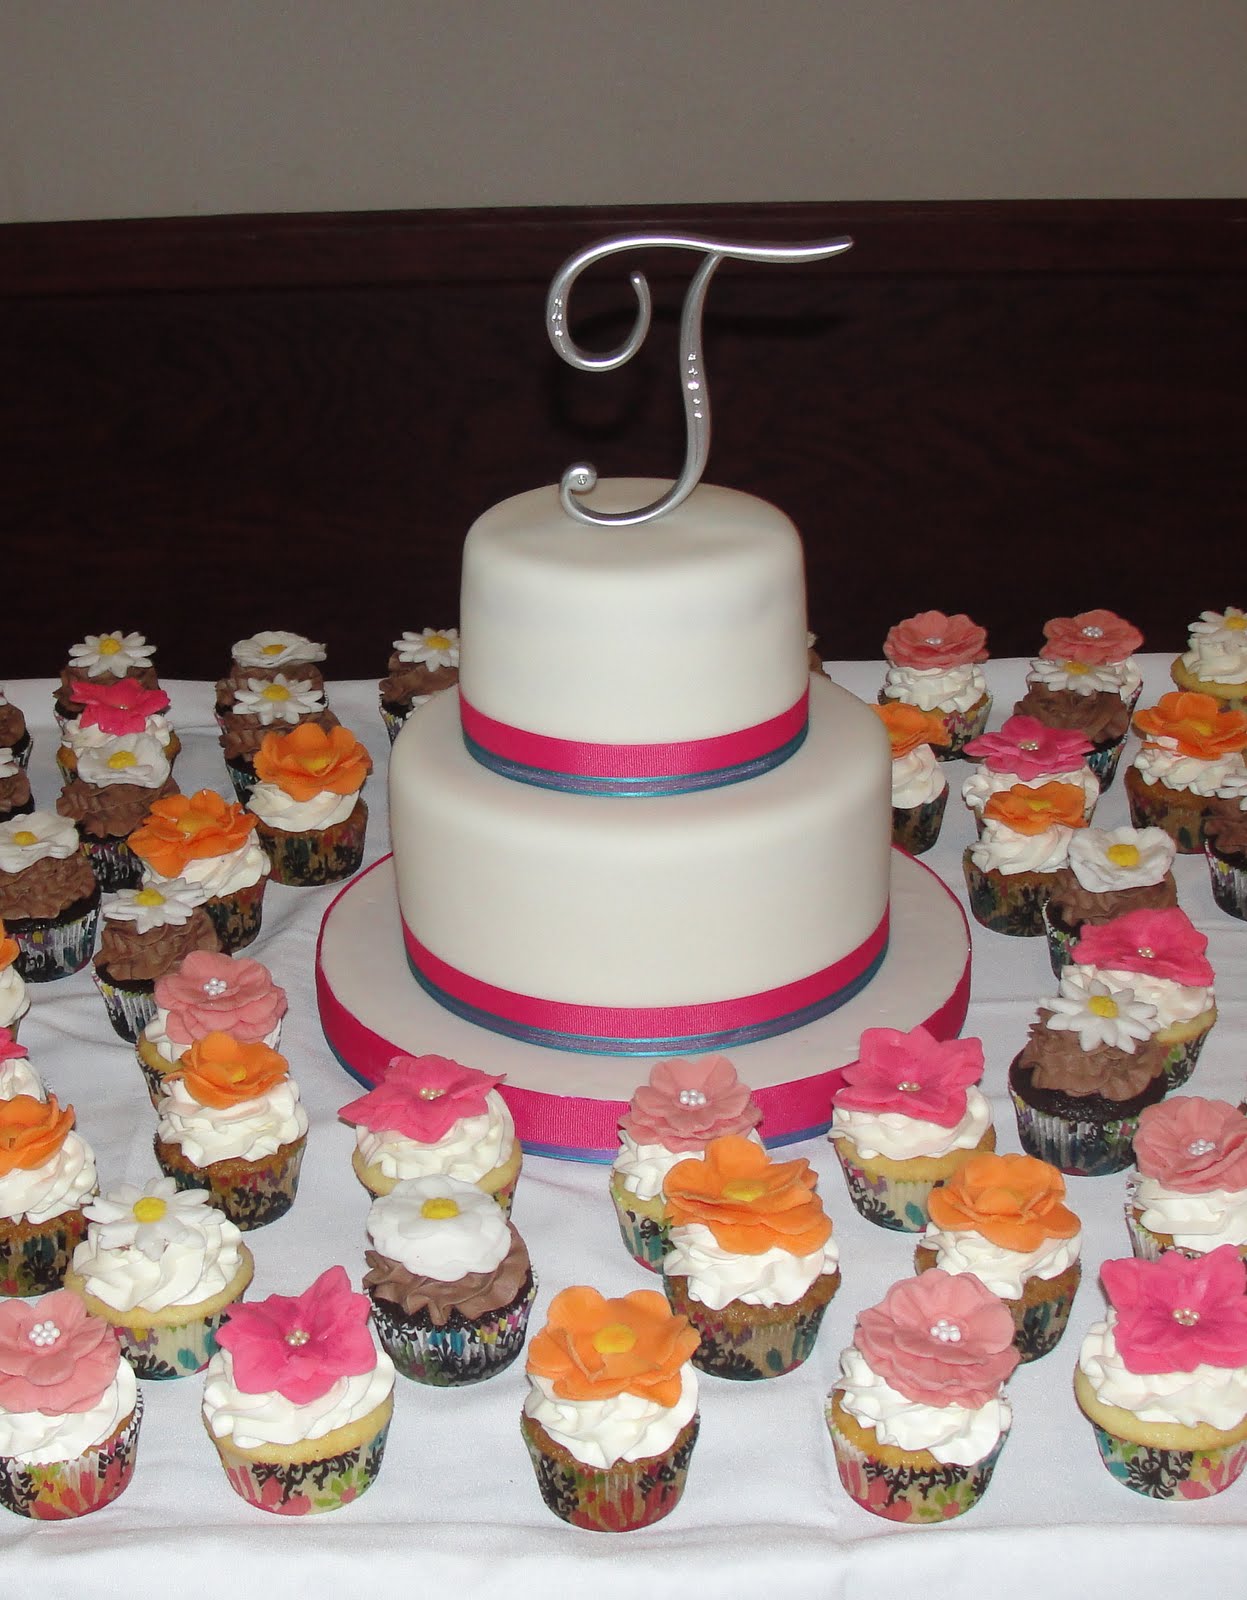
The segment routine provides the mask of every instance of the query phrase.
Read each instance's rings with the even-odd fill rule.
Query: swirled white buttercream
[[[1064,865],[1068,857],[1071,840],[1079,830],[1057,825],[1032,835],[1022,834],[999,822],[989,819],[984,825],[982,835],[971,848],[971,859],[983,872],[996,871],[1006,876],[1026,872],[1054,872]]]
[[[106,743],[83,750],[78,757],[77,776],[84,782],[100,788],[123,784],[150,789],[159,788],[169,779],[170,763],[164,747],[158,739],[146,734],[111,737]]]
[[[1101,794],[1099,782],[1089,768],[1083,766],[1074,771],[1046,773],[1032,778],[1021,778],[1009,773],[994,773],[982,766],[967,777],[962,786],[962,797],[965,803],[975,814],[980,816],[991,795],[1017,786],[1036,789],[1052,781],[1080,787],[1084,797],[1084,815],[1090,816]]]
[[[1073,964],[1066,970],[1071,974],[1078,974],[1088,979],[1098,977],[1114,988],[1120,987],[1129,988],[1137,1000],[1153,1006],[1156,1011],[1156,1029],[1160,1032],[1167,1028],[1202,1017],[1213,1004],[1213,991],[1208,987],[1183,985],[1173,980],[1138,972]]]
[[[845,1410],[866,1428],[873,1428],[880,1442],[907,1451],[926,1450],[944,1465],[971,1466],[990,1454],[1010,1425],[1013,1412],[1003,1393],[976,1409],[958,1405],[936,1406],[907,1399],[878,1376],[855,1346],[850,1346],[842,1353],[840,1376],[835,1386]]]
[[[242,1449],[261,1449],[267,1445],[287,1446],[320,1438],[337,1429],[358,1421],[382,1404],[393,1390],[395,1377],[393,1364],[384,1350],[376,1349],[376,1366],[365,1374],[338,1378],[321,1398],[296,1405],[276,1391],[249,1393],[238,1389],[234,1381],[232,1358],[228,1351],[220,1348],[206,1369],[202,1407],[206,1424],[215,1438],[229,1438]]]
[[[469,1273],[490,1273],[503,1261],[511,1247],[511,1230],[496,1201],[470,1183],[438,1176],[400,1182],[390,1193],[373,1201],[365,1226],[373,1247],[388,1259],[398,1262],[410,1272],[442,1282],[457,1282]]]
[[[554,1394],[551,1381],[532,1375],[531,1388],[524,1402],[524,1412],[546,1430],[552,1439],[585,1465],[605,1469],[620,1460],[632,1462],[659,1456],[666,1452],[697,1411],[698,1386],[695,1370],[686,1362],[681,1370],[681,1393],[674,1406],[668,1407],[627,1392],[600,1401],[564,1399]]]
[[[148,1186],[148,1193],[159,1187],[168,1209],[156,1224],[138,1222],[132,1204],[144,1193],[128,1185],[84,1206],[89,1222],[86,1238],[75,1250],[72,1264],[88,1292],[117,1311],[161,1312],[169,1307],[191,1305],[220,1295],[236,1278],[242,1262],[242,1232],[210,1200],[206,1190],[176,1191],[172,1178]]]
[[[950,1127],[895,1112],[876,1112],[834,1107],[829,1138],[846,1137],[866,1160],[881,1157],[898,1161],[916,1158],[943,1156],[955,1150],[976,1148],[991,1123],[991,1107],[979,1089],[972,1085],[966,1088],[966,1108],[962,1117]]]
[[[133,1368],[123,1359],[119,1363],[116,1375],[94,1406],[83,1412],[46,1415],[40,1412],[0,1412],[0,1456],[11,1457],[23,1465],[35,1465],[74,1460],[86,1451],[107,1441],[120,1424],[129,1418],[137,1403],[138,1391]]]
[[[947,668],[919,669],[892,666],[886,671],[884,693],[888,699],[914,705],[922,710],[965,711],[978,702],[987,692],[985,675],[976,663]]]
[[[1237,1247],[1247,1244],[1247,1191],[1212,1190],[1199,1193],[1183,1193],[1166,1188],[1155,1179],[1139,1175],[1132,1184],[1131,1201],[1139,1209],[1141,1222],[1154,1233],[1171,1235],[1178,1247],[1206,1253],[1226,1243]]]
[[[947,782],[932,748],[925,744],[892,761],[892,806],[899,809],[911,809],[926,804],[935,799],[947,789]]]
[[[1166,747],[1167,741],[1143,744],[1133,763],[1143,781],[1150,785],[1161,784],[1171,789],[1182,790],[1201,797],[1236,798],[1247,793],[1247,765],[1239,752],[1207,760],[1185,755]]]
[[[1026,681],[1028,686],[1040,686],[1053,690],[1085,695],[1101,692],[1117,693],[1123,700],[1130,700],[1141,686],[1142,673],[1133,657],[1117,663],[1072,663],[1068,660],[1031,659]]]
[[[97,1175],[93,1153],[82,1137],[71,1129],[60,1148],[48,1161],[33,1169],[14,1169],[0,1176],[0,1217],[41,1223],[75,1209],[89,1196],[97,1191]]]
[[[356,1130],[357,1147],[367,1165],[378,1165],[385,1177],[400,1180],[442,1175],[474,1182],[509,1159],[515,1143],[514,1124],[509,1110],[496,1090],[487,1092],[485,1113],[458,1121],[440,1140],[424,1144],[390,1130],[371,1130],[359,1125]]]
[[[89,751],[97,751],[110,745],[117,736],[108,734],[99,724],[84,725],[80,716],[65,723],[62,731],[61,744],[71,750],[77,758]],[[143,732],[157,740],[166,751],[174,736],[172,727],[167,716],[161,712],[145,718]]]
[[[0,1027],[10,1027],[29,1010],[30,1002],[25,982],[14,964],[0,970]]]
[[[296,833],[326,829],[346,820],[354,810],[359,798],[358,790],[344,796],[325,790],[305,801],[297,801],[274,783],[256,783],[247,801],[247,808],[268,826],[283,832]]]
[[[1081,1229],[1068,1239],[1047,1239],[1032,1251],[1015,1251],[1004,1248],[971,1231],[945,1231],[928,1222],[921,1244],[937,1252],[936,1266],[952,1275],[971,1274],[1001,1299],[1016,1300],[1021,1298],[1027,1281],[1036,1278],[1047,1281],[1059,1276],[1080,1258]]]
[[[45,1103],[47,1096],[45,1087],[37,1072],[30,1066],[27,1059],[16,1057],[0,1062],[0,1100],[7,1100],[19,1095],[26,1095]]]
[[[671,1249],[662,1262],[664,1275],[685,1277],[690,1298],[713,1309],[721,1309],[732,1301],[761,1306],[791,1305],[799,1300],[820,1275],[835,1273],[838,1266],[838,1251],[833,1237],[810,1254],[798,1255],[777,1247],[753,1255],[728,1252],[720,1246],[710,1228],[694,1223],[671,1228]]]
[[[1185,1428],[1206,1425],[1225,1430],[1237,1427],[1247,1415],[1247,1367],[1221,1368],[1202,1363],[1189,1372],[1136,1374],[1128,1370],[1117,1348],[1113,1333],[1117,1314],[1110,1308],[1107,1319],[1093,1324],[1083,1341],[1078,1362],[1099,1401],[1131,1412],[1143,1422],[1176,1424]]]
[[[257,842],[250,841],[237,850],[220,856],[207,857],[186,862],[179,875],[182,881],[200,889],[203,900],[224,896],[253,885],[270,872],[269,858]],[[163,881],[160,875],[148,872],[144,879],[159,884]]]
[[[176,1064],[189,1047],[188,1043],[176,1043],[170,1039],[167,1030],[169,1014],[168,1009],[158,1007],[156,1015],[144,1028],[142,1037],[160,1057],[171,1065]],[[283,1020],[279,1018],[273,1029],[261,1041],[271,1049],[279,1048]]]
[[[80,846],[79,836],[73,822],[54,813],[38,810],[0,822],[0,871],[17,874],[45,859],[65,860],[78,853]]]
[[[1189,639],[1189,648],[1181,657],[1183,667],[1195,677],[1206,682],[1233,683],[1247,683],[1247,631],[1220,630],[1203,636],[1192,633]]]
[[[681,1161],[698,1158],[698,1151],[672,1151],[658,1144],[638,1144],[625,1130],[620,1129],[620,1147],[612,1166],[612,1171],[620,1177],[623,1188],[644,1202],[662,1196],[667,1174]],[[755,1127],[746,1137],[761,1146],[762,1141]]]
[[[299,1100],[298,1088],[289,1077],[263,1095],[222,1108],[204,1106],[194,1099],[180,1078],[166,1079],[158,1110],[158,1136],[165,1142],[177,1144],[186,1158],[201,1167],[226,1159],[260,1160],[304,1136],[308,1129],[308,1117]]]

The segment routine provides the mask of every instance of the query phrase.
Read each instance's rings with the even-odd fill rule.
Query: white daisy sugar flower
[[[326,704],[324,692],[305,682],[290,679],[278,672],[272,680],[248,679],[245,688],[236,691],[232,708],[235,713],[255,717],[264,726],[281,723],[295,725],[304,717],[324,711]]]
[[[1163,830],[1153,827],[1138,829],[1127,826],[1114,829],[1077,829],[1069,843],[1069,865],[1080,885],[1090,893],[1160,884],[1171,869],[1176,855],[1176,844]]]
[[[98,746],[83,750],[77,757],[77,775],[82,781],[99,787],[126,784],[152,789],[159,788],[170,777],[170,763],[162,742],[151,734],[142,733],[113,737]]]
[[[205,1227],[216,1223],[218,1215],[210,1206],[211,1196],[208,1190],[180,1190],[173,1178],[165,1176],[150,1180],[143,1188],[122,1182],[84,1206],[96,1247],[109,1250],[132,1249],[155,1261],[169,1248],[194,1244],[201,1240]]]
[[[137,933],[144,934],[162,926],[185,926],[203,898],[197,887],[179,877],[144,884],[136,889],[122,889],[104,896],[101,907],[104,918],[111,921],[133,923]]]
[[[149,666],[156,647],[148,644],[142,634],[135,632],[123,634],[120,630],[98,635],[87,635],[83,641],[72,646],[69,653],[69,663],[71,667],[85,670],[88,676],[97,677],[109,673],[121,677]]]
[[[1223,612],[1208,610],[1202,612],[1199,619],[1191,624],[1189,631],[1192,639],[1201,638],[1209,640],[1217,637],[1221,643],[1242,643],[1247,630],[1247,611],[1228,605]]]
[[[0,823],[0,871],[17,874],[45,859],[65,860],[78,853],[80,845],[77,830],[73,822],[54,813],[39,810]]]
[[[1036,658],[1031,660],[1026,682],[1056,691],[1067,691],[1082,695],[1103,692],[1121,694],[1127,675],[1122,664],[1093,664],[1070,660],[1051,660]]]
[[[1047,1019],[1047,1026],[1054,1031],[1069,1031],[1077,1034],[1081,1048],[1087,1052],[1102,1044],[1133,1055],[1138,1043],[1147,1041],[1157,1031],[1158,1019],[1156,1007],[1137,998],[1133,989],[1112,983],[1084,969],[1066,969],[1061,978],[1058,995],[1044,1003],[1051,1014]]]
[[[232,653],[234,661],[244,668],[270,668],[293,664],[317,663],[326,659],[325,646],[297,634],[279,630],[261,631],[233,644]]]
[[[457,667],[459,663],[459,634],[456,628],[440,629],[425,628],[419,633],[405,631],[400,639],[393,641],[393,647],[401,662],[412,665],[421,664],[434,668]]]

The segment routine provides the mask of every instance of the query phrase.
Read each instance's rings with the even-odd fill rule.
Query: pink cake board
[[[406,964],[391,856],[351,880],[329,907],[322,924],[317,948],[316,981],[321,1024],[330,1047],[346,1071],[368,1087],[377,1083],[394,1054],[437,1054],[506,1079],[500,1091],[510,1107],[522,1146],[531,1153],[581,1161],[610,1162],[618,1150],[618,1124],[636,1087],[649,1077],[651,1057],[594,1055],[537,1048],[471,1024],[443,1008],[417,984]],[[763,1110],[762,1131],[769,1146],[791,1143],[826,1131],[839,1069],[857,1057],[860,1033],[869,1026],[887,1026],[907,1030],[921,1023],[939,1038],[955,1037],[964,1020],[969,999],[970,935],[959,901],[932,871],[900,850],[892,851],[891,934],[887,955],[872,982],[838,1009],[796,1030],[728,1051],[741,1079],[752,1087]]]

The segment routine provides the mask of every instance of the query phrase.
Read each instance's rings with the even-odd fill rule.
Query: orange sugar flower
[[[326,730],[317,723],[308,721],[299,724],[287,733],[268,733],[263,739],[255,758],[255,769],[261,781],[276,785],[298,802],[310,800],[320,793],[330,792],[344,796],[359,792],[371,768],[371,760],[366,749],[348,729],[339,725]]]
[[[8,936],[2,920],[0,920],[0,972],[10,967],[21,951],[16,941]]]
[[[831,1223],[814,1191],[817,1180],[806,1159],[775,1163],[761,1146],[742,1137],[731,1135],[709,1142],[703,1157],[680,1161],[668,1174],[663,1188],[672,1225],[699,1223],[710,1229],[719,1245],[732,1253],[756,1255],[775,1247],[797,1255],[808,1255],[823,1245],[831,1235]]]
[[[1193,692],[1171,692],[1162,696],[1156,706],[1139,711],[1134,718],[1134,729],[1145,739],[1171,741],[1178,754],[1198,759],[1210,760],[1247,750],[1247,712],[1239,710],[1221,710],[1215,697]]]
[[[992,794],[984,806],[983,819],[1002,823],[1015,832],[1026,835],[1036,835],[1053,826],[1080,828],[1086,825],[1084,793],[1082,789],[1070,784],[1053,781],[1032,789],[1020,783]]]
[[[936,712],[924,712],[917,707],[900,702],[889,702],[884,705],[873,704],[869,707],[882,720],[891,742],[893,760],[898,759],[909,754],[921,745],[946,746],[950,741],[950,735],[943,718]]]
[[[679,1400],[682,1384],[681,1370],[701,1341],[684,1316],[673,1314],[663,1294],[653,1290],[636,1290],[620,1298],[606,1299],[596,1289],[580,1286],[560,1291],[551,1302],[546,1326],[531,1341],[527,1364],[528,1374],[549,1380],[555,1396],[576,1400],[604,1400],[626,1392],[670,1408]]]
[[[28,1095],[18,1095],[8,1100],[0,1100],[0,1177],[16,1170],[33,1170],[47,1162],[59,1151],[75,1120],[72,1105],[61,1110],[54,1095],[50,1095],[46,1103]]]
[[[189,862],[232,854],[247,844],[257,822],[240,805],[226,801],[213,790],[203,789],[190,796],[172,795],[154,802],[141,826],[130,835],[129,846],[162,878],[178,877]]]
[[[1081,1228],[1078,1217],[1064,1205],[1065,1185],[1060,1171],[1047,1163],[1022,1154],[983,1154],[972,1157],[949,1180],[933,1189],[928,1204],[929,1216],[937,1228],[950,1232],[973,1231],[999,1247],[1020,1252],[1036,1250],[1047,1240],[1072,1238]]]
[[[208,1032],[188,1048],[169,1077],[180,1076],[191,1095],[202,1105],[217,1108],[227,1108],[246,1100],[257,1099],[286,1079],[289,1070],[284,1057],[261,1042],[242,1043],[227,1032]]]

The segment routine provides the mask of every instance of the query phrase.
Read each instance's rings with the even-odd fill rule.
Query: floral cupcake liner
[[[39,1223],[0,1218],[0,1296],[27,1298],[39,1296],[61,1288],[75,1249],[86,1235],[87,1219],[79,1207]]]
[[[180,1189],[207,1189],[220,1209],[244,1232],[264,1227],[284,1216],[295,1200],[306,1137],[280,1147],[274,1154],[256,1160],[226,1159],[201,1167],[189,1162],[178,1145],[163,1140],[157,1135],[154,1146],[157,1161],[165,1175],[172,1176]]]
[[[1132,1140],[1138,1126],[1138,1115],[1103,1120],[1071,1118],[1041,1111],[1027,1103],[1011,1087],[1010,1092],[1016,1113],[1020,1141],[1025,1152],[1057,1167],[1064,1173],[1080,1176],[1102,1176],[1123,1170],[1134,1163]]]
[[[374,1482],[384,1455],[393,1407],[387,1403],[382,1427],[360,1445],[337,1454],[303,1462],[268,1462],[256,1460],[234,1448],[228,1439],[212,1438],[231,1488],[243,1499],[258,1509],[283,1516],[299,1516],[335,1510],[359,1498]]]
[[[1043,936],[1043,909],[1051,892],[1052,875],[1033,872],[1010,874],[983,871],[972,859],[972,847],[968,847],[962,859],[970,909],[976,920],[991,931],[1015,937]]]
[[[1006,1429],[988,1456],[969,1466],[950,1464],[931,1467],[909,1464],[889,1464],[856,1444],[836,1425],[837,1400],[833,1393],[826,1412],[839,1478],[850,1498],[864,1510],[889,1521],[919,1523],[943,1523],[972,1509],[986,1491],[1008,1434]]]
[[[404,1376],[418,1382],[439,1387],[464,1386],[489,1379],[512,1364],[523,1349],[536,1286],[531,1274],[525,1286],[509,1305],[479,1318],[467,1319],[454,1312],[445,1326],[436,1326],[424,1311],[411,1316],[384,1299],[373,1297],[373,1321],[381,1344]]]
[[[1123,737],[1104,746],[1094,748],[1086,758],[1087,765],[1099,783],[1102,794],[1110,787],[1117,771],[1125,739],[1124,734]]]
[[[1208,1498],[1223,1491],[1239,1478],[1247,1465],[1247,1441],[1221,1448],[1188,1450],[1164,1448],[1135,1442],[1110,1433],[1097,1422],[1091,1421],[1097,1446],[1104,1465],[1115,1480],[1135,1492],[1153,1499],[1181,1501]]]
[[[115,1501],[127,1487],[133,1475],[144,1400],[140,1392],[134,1408],[107,1440],[69,1461],[24,1465],[11,1457],[0,1456],[0,1504],[10,1511],[36,1520],[63,1520],[89,1514]]]
[[[223,953],[232,954],[254,942],[261,928],[263,897],[268,878],[265,874],[253,884],[226,895],[213,897],[204,902],[203,908],[212,922]]]
[[[154,992],[154,980],[134,980],[126,984],[120,984],[106,977],[97,966],[92,973],[93,980],[104,1001],[110,1025],[119,1037],[131,1043],[136,1043],[140,1033],[156,1015],[157,1009]]]
[[[229,1314],[231,1307],[227,1306],[210,1316],[197,1318],[181,1324],[139,1327],[118,1322],[112,1323],[124,1356],[139,1378],[147,1380],[171,1380],[200,1373],[218,1350],[216,1333]]]
[[[921,805],[907,808],[892,807],[892,842],[915,856],[929,851],[938,840],[949,793],[947,786],[937,797]]]
[[[653,1215],[653,1203],[640,1202],[625,1188],[617,1175],[612,1175],[610,1190],[624,1247],[636,1262],[645,1269],[657,1273],[661,1272],[663,1261],[670,1248],[668,1225],[663,1216]]]
[[[287,886],[317,886],[340,881],[352,876],[362,865],[368,816],[367,807],[361,796],[348,817],[330,828],[290,834],[258,822],[256,837],[270,859],[273,880]]]
[[[950,739],[946,746],[933,746],[933,752],[939,761],[944,762],[960,758],[966,744],[979,736],[985,731],[992,706],[992,697],[987,693],[966,710],[938,710]]]
[[[1162,784],[1147,784],[1134,767],[1127,772],[1125,783],[1132,825],[1136,828],[1156,827],[1168,834],[1181,854],[1199,854],[1204,852],[1203,826],[1208,802],[1195,794],[1185,797],[1182,791],[1175,791]]]
[[[631,1462],[621,1460],[604,1469],[581,1463],[525,1413],[520,1419],[523,1438],[533,1464],[541,1496],[548,1508],[565,1522],[591,1531],[626,1532],[646,1527],[670,1515],[684,1492],[690,1458],[699,1432],[699,1417],[695,1414],[677,1436],[669,1450],[660,1455]]]
[[[73,975],[86,965],[92,955],[100,912],[100,896],[98,885],[92,895],[67,909],[75,914],[58,918],[5,918],[6,931],[19,945],[19,953],[14,962],[15,969],[29,983],[48,982]]]
[[[1072,951],[1081,936],[1082,927],[1070,931],[1054,924],[1046,902],[1042,908],[1042,922],[1047,941],[1051,968],[1055,976],[1059,978],[1065,967],[1073,963]]]
[[[686,1317],[702,1341],[691,1357],[694,1366],[708,1374],[739,1381],[757,1381],[781,1376],[804,1363],[814,1348],[827,1305],[840,1285],[840,1272],[820,1275],[797,1303],[766,1308],[733,1300],[717,1311],[690,1297],[685,1276],[664,1275],[663,1286],[673,1310]]]
[[[259,779],[252,762],[245,760],[227,760],[225,764],[238,803],[245,807]]]
[[[1247,866],[1236,866],[1214,853],[1211,845],[1205,844],[1205,852],[1209,868],[1213,898],[1217,906],[1224,912],[1241,920],[1247,920]]]
[[[102,892],[107,893],[140,887],[143,880],[144,862],[131,850],[127,838],[111,838],[101,839],[83,836],[80,847],[92,870]]]
[[[149,1098],[154,1109],[158,1109],[163,1090],[163,1080],[167,1073],[172,1071],[175,1064],[164,1060],[155,1049],[150,1047],[145,1052],[143,1039],[141,1035],[136,1041],[136,1053],[139,1067],[143,1075]]]
[[[390,709],[384,701],[379,706],[381,716],[391,745],[393,744],[411,712],[401,715]]]
[[[920,1233],[926,1228],[928,1220],[927,1202],[937,1180],[904,1181],[883,1173],[868,1170],[853,1160],[842,1139],[835,1139],[834,1143],[852,1203],[861,1216],[876,1225],[894,1231]]]
[[[1022,1363],[1028,1363],[1043,1357],[1056,1347],[1066,1330],[1074,1299],[1081,1281],[1081,1265],[1076,1261],[1052,1279],[1030,1278],[1024,1283],[1022,1295],[1016,1299],[999,1297],[1013,1319],[1015,1331],[1013,1345]],[[921,1245],[915,1253],[915,1270],[920,1273],[938,1266],[938,1256],[935,1250]]]
[[[1127,1199],[1125,1207],[1125,1218],[1133,1255],[1137,1258],[1152,1261],[1158,1261],[1164,1253],[1174,1253],[1189,1259],[1198,1259],[1204,1252],[1175,1244],[1172,1235],[1159,1235],[1143,1223],[1141,1214],[1131,1194]],[[1237,1246],[1240,1256],[1247,1262],[1247,1240]]]
[[[1211,1026],[1191,1037],[1174,1042],[1167,1050],[1163,1069],[1169,1093],[1184,1086],[1192,1076]]]

